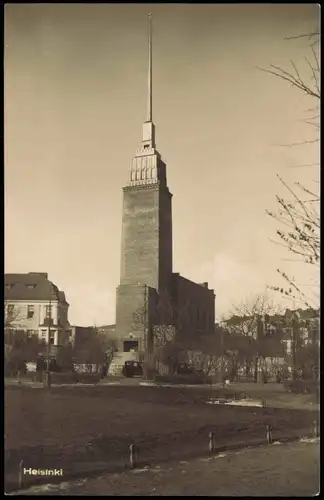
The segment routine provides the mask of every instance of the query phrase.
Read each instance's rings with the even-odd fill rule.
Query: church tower
[[[123,189],[122,237],[121,256],[120,284],[117,289],[116,306],[116,332],[120,341],[124,343],[130,338],[134,339],[139,338],[139,349],[144,333],[144,323],[149,323],[151,314],[150,307],[154,295],[168,290],[172,279],[172,214],[171,203],[172,195],[167,187],[166,166],[156,148],[155,135],[155,129],[152,113],[152,26],[151,15],[149,15],[148,58],[148,96],[146,120],[143,125],[142,141],[132,161],[127,185]],[[141,310],[145,313],[146,318],[141,327],[140,321],[134,322],[134,316],[138,317]]]

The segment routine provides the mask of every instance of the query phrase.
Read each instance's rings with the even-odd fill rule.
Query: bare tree
[[[26,332],[21,327],[21,322],[22,316],[18,307],[5,301],[4,304],[4,337],[5,373],[11,376],[21,372],[25,369],[25,363],[29,360],[31,353],[31,344],[35,339],[29,339]],[[39,342],[37,336],[37,346],[36,351],[39,347]]]
[[[215,334],[215,338],[211,338],[202,340],[198,340],[196,348],[186,349],[186,362],[188,366],[192,368],[196,371],[203,372],[207,376],[213,375],[221,370],[222,358],[224,354],[221,348],[220,342]]]
[[[115,340],[98,331],[97,327],[93,327],[90,333],[84,341],[80,344],[76,344],[73,349],[72,354],[73,357],[76,362],[86,365],[88,373],[93,373],[93,366],[96,374],[105,365],[109,365],[116,349],[116,345]]]
[[[268,215],[280,222],[285,229],[278,229],[277,233],[283,245],[303,262],[307,264],[319,267],[320,257],[320,236],[319,195],[310,191],[298,183],[296,183],[300,190],[308,195],[308,199],[301,197],[294,191],[278,176],[282,183],[293,196],[293,202],[288,202],[277,195],[277,200],[279,207],[279,212],[275,213],[267,211]],[[305,293],[300,285],[284,271],[277,269],[277,271],[286,282],[286,287],[272,286],[270,288],[286,296],[296,300],[301,300],[307,307],[311,307],[315,305],[314,298],[309,293]]]
[[[222,323],[229,336],[236,336],[238,345],[237,349],[226,349],[227,354],[232,356],[232,374],[234,377],[234,371],[239,369],[240,366],[245,365],[246,372],[250,371],[250,366],[254,359],[254,377],[255,381],[260,381],[261,370],[260,369],[267,354],[265,348],[265,339],[271,330],[270,317],[281,313],[282,309],[278,306],[266,295],[258,295],[245,300],[237,305],[233,306],[233,312],[231,316]],[[239,340],[241,336],[250,338],[250,343],[246,342],[240,346]]]
[[[20,308],[16,306],[5,301],[4,304],[4,328],[7,329],[17,329],[21,328],[21,326],[20,322],[22,318],[20,310]]]
[[[238,304],[233,305],[232,312],[227,320],[224,321],[224,325],[228,333],[233,334],[250,336],[256,339],[258,332],[258,323],[259,319],[267,315],[269,316],[282,313],[282,308],[275,303],[267,294],[259,294],[257,295],[251,296]]]
[[[305,379],[310,378],[314,380],[318,380],[320,355],[319,344],[320,335],[319,326],[319,311],[313,310],[308,310],[307,312],[313,315],[311,318],[302,316],[302,311],[295,312],[290,320],[292,328],[292,342],[291,357],[293,373],[293,379],[301,378]]]
[[[133,316],[134,324],[134,329],[141,330],[144,328],[152,340],[152,352],[147,352],[147,347],[140,354],[143,360],[145,368],[153,369],[155,371],[159,371],[163,365],[167,368],[169,373],[174,373],[180,360],[181,355],[184,350],[184,343],[179,334],[186,323],[189,307],[189,300],[180,308],[175,306],[170,295],[166,292],[159,294],[154,305],[154,310],[147,314],[145,305],[136,310]]]
[[[306,264],[318,266],[320,259],[320,228],[319,211],[320,197],[318,192],[297,182],[291,187],[278,175],[280,181],[292,197],[292,201],[276,196],[278,207],[277,212],[266,211],[268,215],[280,223],[281,229],[277,229],[278,243],[284,246],[302,262]],[[292,147],[315,144],[318,153],[319,132],[320,80],[319,47],[320,32],[315,31],[308,34],[304,34],[287,38],[292,39],[308,38],[310,40],[309,55],[304,58],[307,71],[302,73],[295,63],[291,62],[292,68],[288,70],[272,64],[267,69],[261,68],[261,70],[286,82],[313,102],[309,110],[312,114],[304,120],[312,129],[315,133],[315,138],[288,145],[286,146]],[[315,284],[315,292],[313,298],[311,293],[305,293],[302,286],[295,281],[295,279],[282,270],[278,269],[278,273],[285,282],[285,287],[274,286],[268,287],[288,297],[299,300],[309,307],[318,303],[317,287]],[[303,165],[295,165],[299,167],[318,166],[320,161]]]
[[[36,362],[38,355],[45,350],[45,343],[39,339],[37,333],[29,335],[25,330],[8,328],[6,329],[4,334],[5,354],[5,371],[8,375],[13,376],[26,370],[26,362]]]
[[[296,366],[297,366],[301,376],[303,379],[307,379],[318,380],[319,372],[319,368],[320,352],[318,343],[310,343],[303,346],[297,351],[296,362]]]
[[[302,75],[296,64],[292,60],[291,63],[292,69],[287,70],[271,63],[269,68],[259,68],[260,70],[277,77],[289,83],[293,87],[310,97],[319,100],[320,98],[320,69],[318,49],[320,34],[319,32],[314,32],[309,34],[300,35],[293,37],[287,37],[286,40],[298,39],[306,37],[309,37],[310,42],[310,54],[304,58],[308,69],[308,75]],[[319,118],[316,115],[316,120]]]

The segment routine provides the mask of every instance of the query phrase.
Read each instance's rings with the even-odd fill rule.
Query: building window
[[[35,331],[33,330],[28,329],[27,332],[27,337],[31,338],[32,337],[35,335]]]
[[[6,289],[11,289],[13,286],[13,284],[7,284],[5,285]]]
[[[45,314],[46,318],[51,318],[52,316],[52,306],[48,305],[46,305],[45,308]]]
[[[30,319],[34,317],[35,309],[33,305],[28,305],[27,312],[27,318]]]
[[[43,338],[46,338],[47,334],[47,331],[46,330],[42,330],[41,333]]]

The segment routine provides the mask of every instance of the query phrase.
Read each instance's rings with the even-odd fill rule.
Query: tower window
[[[150,146],[146,144],[145,146],[144,144],[144,149],[148,149],[149,147]]]

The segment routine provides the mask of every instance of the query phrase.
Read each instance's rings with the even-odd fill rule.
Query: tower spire
[[[152,15],[151,12],[148,16],[148,93],[147,114],[147,122],[152,122]]]
[[[143,126],[143,137],[142,141],[144,148],[155,148],[155,129],[152,118],[152,15],[151,12],[148,16],[148,80],[147,113],[146,120]]]

